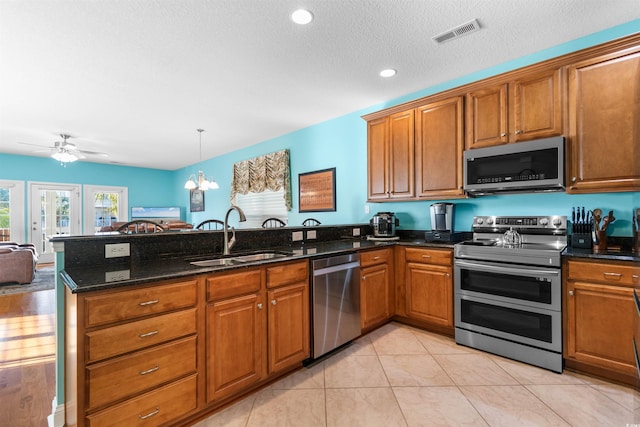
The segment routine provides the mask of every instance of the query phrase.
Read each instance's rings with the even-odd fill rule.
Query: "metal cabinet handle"
[[[142,420],[149,418],[159,413],[160,411],[160,410],[157,406],[156,409],[153,411],[145,415],[139,415],[139,419]]]
[[[365,281],[366,279],[366,275],[364,276],[362,276],[362,280]]]
[[[421,255],[423,256],[421,257],[427,259],[432,257],[429,255]]]
[[[271,304],[275,306],[277,303],[276,299],[272,299],[274,300],[271,300]]]
[[[619,280],[622,276],[623,275],[619,273],[605,272],[603,274],[605,278],[610,279],[615,279]]]
[[[640,278],[640,276],[634,274],[633,276],[632,274],[632,280],[634,281],[638,281]]]
[[[521,134],[523,132],[520,130],[516,130],[515,133],[517,135]]]
[[[258,309],[262,309],[263,308],[263,304],[262,303],[258,303],[257,306]]]
[[[507,134],[503,132],[503,134],[502,132],[500,136],[502,137],[505,137]]]
[[[572,177],[571,181],[574,182],[578,181],[577,180],[577,177],[573,176],[575,177]]]
[[[140,371],[139,374],[140,375],[146,375],[153,372],[157,371],[159,369],[159,365],[157,365],[154,367],[144,371]]]
[[[160,301],[157,299],[148,301],[140,303],[139,302],[139,306],[144,306],[156,304]]]
[[[574,291],[572,289],[570,292],[569,290],[569,295],[572,296],[574,295]]]
[[[143,338],[155,335],[159,333],[159,330],[149,332],[140,334],[137,335],[141,338]]]

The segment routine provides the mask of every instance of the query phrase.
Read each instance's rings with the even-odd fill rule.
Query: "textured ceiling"
[[[518,58],[640,17],[639,0],[167,0],[0,0],[0,152],[47,157],[46,147],[60,140],[59,133],[68,133],[80,149],[108,153],[108,157],[89,156],[84,160],[173,170],[199,161],[197,128],[204,128],[202,158],[211,158],[441,83],[513,59]],[[483,30],[440,45],[433,43],[432,36],[476,18]],[[308,26],[297,26],[288,17],[299,6],[311,10],[316,18]],[[398,69],[398,74],[389,80],[378,77],[379,70],[389,67]]]

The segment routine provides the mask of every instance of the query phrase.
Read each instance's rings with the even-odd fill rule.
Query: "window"
[[[247,217],[247,222],[241,224],[243,228],[257,228],[262,226],[262,222],[267,218],[276,217],[287,223],[287,211],[291,209],[291,193],[289,155],[289,150],[280,151],[234,163],[231,190],[231,203],[240,207]]]
[[[126,222],[128,219],[128,191],[127,187],[98,186],[84,185],[84,234],[92,234],[98,232],[104,227],[110,226],[116,222]]]
[[[0,241],[15,241],[19,243],[24,242],[25,236],[24,209],[25,205],[24,196],[24,185],[22,181],[8,181],[0,180]]]
[[[260,193],[256,193],[250,192],[246,194],[238,194],[236,197],[237,206],[243,210],[248,221],[239,224],[243,228],[260,228],[265,219],[273,217],[278,218],[287,223],[288,219],[287,214],[287,208],[285,204],[284,188],[276,191],[266,190]]]

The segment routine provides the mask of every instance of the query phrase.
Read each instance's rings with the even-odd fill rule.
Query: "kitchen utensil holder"
[[[592,245],[592,237],[591,233],[573,233],[571,236],[571,248],[580,248],[591,249]]]
[[[597,238],[597,243],[594,242],[593,247],[593,251],[595,252],[599,252],[606,251],[607,249],[607,238],[606,231],[600,230],[595,231]]]

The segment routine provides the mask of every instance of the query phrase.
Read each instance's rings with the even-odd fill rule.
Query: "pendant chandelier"
[[[199,168],[197,175],[191,174],[184,186],[184,188],[189,190],[198,189],[204,191],[210,189],[218,189],[219,187],[215,180],[209,181],[206,177],[202,170]],[[200,164],[202,161],[202,132],[204,132],[204,129],[196,129],[199,133],[200,155]]]

